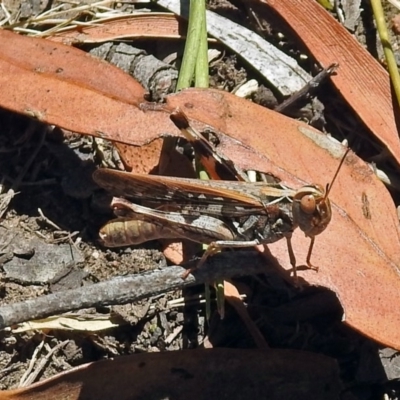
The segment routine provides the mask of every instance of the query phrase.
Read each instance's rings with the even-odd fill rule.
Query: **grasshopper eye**
[[[301,210],[307,214],[312,214],[315,212],[316,208],[316,202],[315,197],[311,194],[309,195],[307,195],[303,196],[300,202],[300,204]]]

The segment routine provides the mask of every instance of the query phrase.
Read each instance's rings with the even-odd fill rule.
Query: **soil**
[[[0,306],[24,301],[44,295],[159,268],[167,263],[158,242],[118,249],[108,249],[101,246],[98,235],[99,228],[113,217],[108,206],[109,197],[91,180],[91,174],[105,158],[108,163],[116,163],[110,144],[105,144],[101,154],[91,138],[46,126],[37,121],[0,109],[0,172],[3,190],[0,200],[6,200],[9,188],[15,192],[11,201],[5,208],[0,227]],[[173,291],[129,304],[87,308],[73,314],[77,317],[96,319],[118,317],[119,322],[114,328],[90,333],[80,330],[32,330],[16,333],[9,329],[0,332],[0,389],[16,388],[20,385],[32,359],[36,358],[35,369],[51,348],[61,345],[39,372],[36,381],[89,362],[137,352],[166,351],[203,346],[249,348],[254,346],[251,336],[235,311],[226,304],[225,317],[222,321],[213,302],[211,320],[207,323],[204,306],[197,299],[205,288],[201,286],[180,291]],[[395,381],[399,378],[396,351],[379,346],[341,323],[342,309],[334,293],[321,288],[296,288],[284,281],[280,275],[272,272],[268,275],[236,279],[235,283],[246,290],[249,313],[271,347],[307,350],[327,355],[338,360],[342,379],[350,398],[367,399],[379,398],[385,393],[396,399]],[[211,65],[211,85],[226,90],[233,90],[241,81],[257,76],[232,55],[227,53]],[[253,26],[254,21],[247,17],[247,12],[234,2],[217,1],[211,4],[213,9]],[[328,112],[322,121],[316,117],[315,125],[341,138],[334,120]],[[332,104],[336,111],[345,107],[333,93],[326,89],[320,99],[327,110]],[[263,86],[254,98],[262,104],[278,103],[270,90]],[[30,10],[44,9],[45,4],[27,0],[26,4],[9,4],[10,9]],[[269,25],[263,31],[275,40],[277,27]],[[185,301],[173,307],[169,302],[183,297]],[[155,48],[144,41],[144,47],[149,53]],[[293,45],[292,55],[298,52]],[[289,40],[284,46],[291,47]],[[293,113],[299,115],[298,107]],[[366,145],[365,153],[371,151]]]

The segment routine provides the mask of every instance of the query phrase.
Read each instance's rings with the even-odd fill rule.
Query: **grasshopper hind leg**
[[[182,279],[186,280],[185,279],[196,270],[202,266],[207,261],[208,257],[218,253],[223,248],[216,243],[217,242],[213,242],[208,245],[208,246],[197,265],[186,270],[182,275]]]
[[[242,248],[255,246],[260,244],[259,240],[245,241],[238,241],[222,240],[214,241],[209,244],[207,249],[204,253],[196,267],[190,268],[182,275],[182,279],[186,279],[192,272],[199,268],[205,263],[209,256],[216,254],[224,248]]]

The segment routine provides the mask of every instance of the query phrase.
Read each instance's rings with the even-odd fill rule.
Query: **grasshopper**
[[[192,127],[184,113],[178,110],[171,114],[171,119],[187,138],[196,145],[201,155],[202,161],[216,162],[223,170],[225,175],[243,181],[209,181],[129,173],[110,169],[99,169],[94,172],[93,178],[98,185],[116,195],[146,201],[147,207],[132,203],[124,198],[114,197],[111,205],[118,218],[105,225],[99,233],[105,247],[116,247],[142,243],[146,241],[163,238],[184,238],[210,246],[198,264],[203,263],[209,255],[223,248],[239,248],[272,243],[283,238],[287,240],[290,261],[296,278],[296,260],[291,242],[292,233],[298,226],[311,240],[306,261],[309,268],[317,270],[311,263],[311,255],[316,236],[325,230],[331,219],[331,208],[328,196],[333,184],[349,150],[346,151],[330,184],[324,188],[319,184],[306,185],[296,190],[288,188],[279,183],[247,182],[244,174],[232,163],[214,152],[210,144]]]

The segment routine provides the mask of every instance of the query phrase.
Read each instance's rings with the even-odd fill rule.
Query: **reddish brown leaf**
[[[137,173],[148,173],[155,172],[159,163],[163,142],[164,141],[160,138],[154,140],[147,144],[140,146],[135,146],[118,143],[117,145],[119,153],[128,171],[133,171]]]
[[[327,66],[335,62],[339,63],[339,69],[337,74],[331,78],[335,86],[359,117],[372,132],[388,149],[400,165],[400,140],[396,120],[399,116],[397,101],[393,99],[388,73],[383,68],[354,38],[346,29],[342,26],[322,7],[313,0],[292,0],[288,1],[272,0],[259,0],[282,16],[321,65]],[[392,108],[395,103],[395,110]]]
[[[92,59],[78,50],[42,40],[17,36],[0,30],[0,81],[3,90],[0,105],[18,112],[40,116],[43,120],[77,132],[102,136],[112,140],[137,145],[149,142],[164,134],[177,134],[177,130],[169,120],[168,112],[142,111],[136,106],[142,101],[143,91],[130,77],[113,67]],[[352,154],[347,161],[331,194],[334,204],[333,221],[326,231],[317,238],[312,262],[320,267],[320,272],[305,271],[300,274],[311,283],[327,286],[337,293],[345,309],[347,323],[367,335],[383,343],[400,349],[399,314],[396,305],[400,303],[400,280],[397,272],[400,262],[398,221],[393,202],[385,188],[362,161]],[[171,110],[178,106],[192,119],[195,126],[201,129],[209,125],[228,135],[220,134],[222,152],[242,168],[271,172],[293,188],[312,182],[328,183],[339,162],[340,152],[328,138],[312,128],[224,92],[191,89],[169,97],[167,106]],[[284,268],[290,269],[285,242],[279,242],[269,248]],[[295,236],[294,246],[299,263],[304,263],[308,242],[299,231]],[[112,87],[94,82],[90,74],[92,70],[112,82]],[[365,218],[365,199],[369,202],[370,218]],[[131,88],[133,94],[130,102],[127,88]],[[242,140],[242,144],[231,138]]]
[[[330,195],[333,204],[333,219],[327,230],[317,237],[312,260],[321,269],[318,273],[309,270],[300,273],[309,283],[326,286],[336,292],[345,310],[346,322],[365,334],[392,347],[400,348],[399,315],[397,305],[400,300],[400,281],[399,277],[400,255],[400,236],[396,210],[388,191],[364,162],[352,154],[347,159]],[[241,141],[243,145],[224,135],[219,135],[221,142],[220,150],[242,168],[270,172],[279,177],[289,186],[295,188],[307,183],[317,182],[324,185],[331,180],[343,153],[342,147],[327,136],[299,122],[270,111],[226,93],[208,90],[191,89],[169,97],[168,102],[170,109],[180,106],[186,114],[197,120],[201,120]],[[294,236],[294,247],[298,263],[305,264],[309,240],[299,231]],[[283,267],[289,270],[290,265],[285,241],[280,241],[270,247],[272,253]],[[365,218],[363,198],[368,197],[370,218]]]
[[[266,350],[270,348],[265,338],[261,333],[256,324],[251,318],[248,312],[248,310],[240,296],[240,294],[236,286],[229,281],[224,280],[224,295],[226,300],[236,311],[245,325],[248,331],[252,337],[257,348]]]
[[[339,398],[342,388],[336,362],[328,357],[312,353],[290,350],[250,350],[220,349],[202,350],[198,349],[175,352],[149,353],[139,354],[88,364],[26,388],[0,392],[0,400],[23,400],[27,399],[44,400],[76,400],[80,399],[91,400],[107,400],[111,399],[132,400],[160,398],[204,400],[225,399],[263,398],[267,392],[270,400],[308,399],[327,400]]]
[[[80,43],[98,43],[129,38],[149,38],[153,37],[160,38],[182,38],[182,32],[186,32],[186,23],[175,14],[167,13],[150,13],[137,13],[127,16],[112,19],[108,21],[104,21],[97,25],[72,28],[66,31],[58,32],[47,38],[48,39],[70,45]]]
[[[147,132],[150,125],[157,133],[176,130],[173,124],[163,114],[150,111],[145,113],[138,108],[143,101],[144,91],[141,85],[118,68],[96,59],[77,49],[43,39],[37,39],[22,36],[0,29],[0,83],[2,90],[0,106],[79,133],[88,134],[119,142],[132,143],[130,137],[134,126],[137,130],[133,142],[140,145],[149,141]]]

